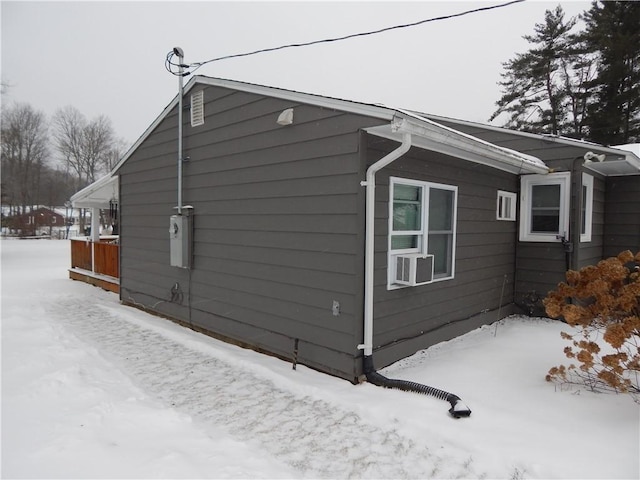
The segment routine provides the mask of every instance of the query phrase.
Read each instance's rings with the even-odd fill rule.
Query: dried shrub
[[[566,282],[561,283],[543,301],[547,314],[552,318],[561,318],[575,328],[573,333],[562,332],[562,337],[572,344],[563,350],[567,358],[576,359],[579,365],[551,367],[546,377],[548,381],[582,383],[594,390],[612,390],[631,394],[637,402],[640,398],[640,251],[635,255],[630,251],[625,251],[617,256],[603,260],[595,266],[589,266],[577,271],[570,270],[566,274]]]

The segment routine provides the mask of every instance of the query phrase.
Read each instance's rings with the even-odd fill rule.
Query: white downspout
[[[374,257],[375,251],[374,246],[375,232],[374,228],[375,218],[375,176],[378,171],[396,160],[406,153],[411,147],[411,134],[404,133],[402,142],[400,146],[372,165],[367,169],[366,180],[360,184],[366,188],[365,265],[364,319],[364,329],[363,344],[358,345],[358,350],[364,350],[365,357],[372,356],[373,340],[374,268]]]

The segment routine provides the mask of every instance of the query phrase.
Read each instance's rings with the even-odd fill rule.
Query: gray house
[[[173,100],[113,170],[119,186],[120,222],[120,298],[123,303],[138,306],[219,338],[295,361],[355,382],[363,372],[363,359],[375,358],[376,367],[383,367],[418,350],[513,313],[533,295],[543,295],[563,278],[565,267],[591,263],[624,248],[638,249],[640,234],[639,208],[640,160],[631,152],[568,140],[529,135],[394,109],[197,75],[185,87],[183,115],[178,113],[179,98]],[[584,164],[586,158],[605,160]]]

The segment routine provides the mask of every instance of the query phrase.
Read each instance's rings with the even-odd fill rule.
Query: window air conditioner
[[[433,255],[423,254],[405,254],[395,256],[395,276],[394,283],[400,285],[413,286],[426,284],[433,281],[434,263],[434,259]]]

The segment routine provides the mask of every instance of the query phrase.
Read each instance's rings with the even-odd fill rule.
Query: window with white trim
[[[560,242],[562,237],[568,238],[569,232],[570,186],[570,172],[561,172],[544,175],[528,175],[521,177],[520,222],[520,241],[543,242]]]
[[[390,182],[389,228],[389,256],[388,289],[399,288],[403,286],[395,282],[398,256],[419,254],[432,256],[433,282],[454,278],[456,229],[457,187],[448,185],[391,177]]]
[[[582,172],[582,191],[581,214],[581,225],[580,242],[591,242],[592,230],[593,204],[593,176]]]
[[[516,193],[509,192],[498,190],[497,195],[497,207],[496,216],[497,220],[514,221],[516,220],[516,209],[517,197]]]

